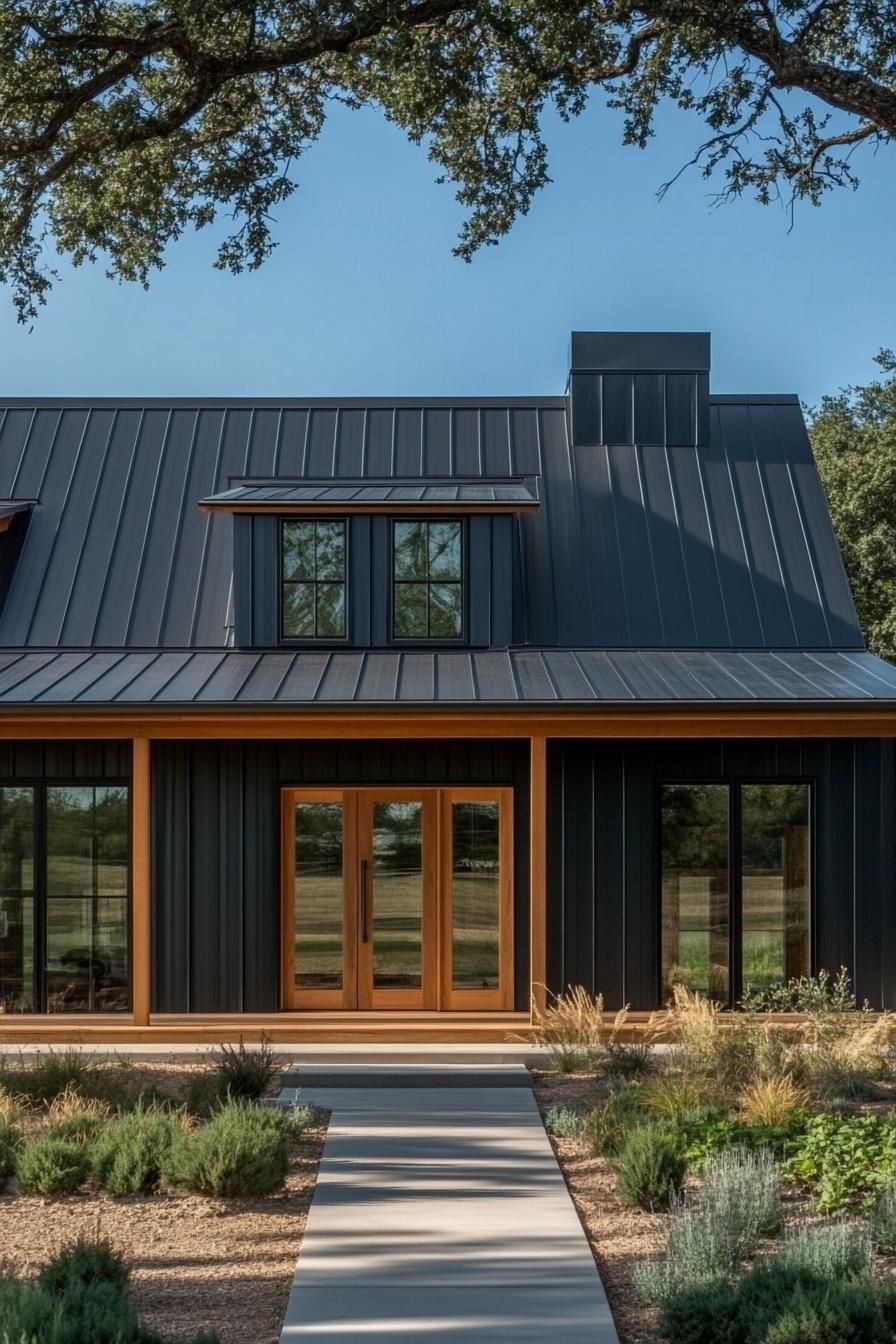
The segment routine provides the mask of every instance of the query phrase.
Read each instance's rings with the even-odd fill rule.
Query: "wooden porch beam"
[[[532,737],[530,741],[530,930],[531,998],[530,1015],[536,1008],[543,1009],[545,1000],[547,922],[547,781],[546,775],[547,745],[545,736]]]
[[[151,981],[151,800],[150,741],[145,735],[133,738],[131,807],[132,817],[131,871],[132,901],[132,918],[131,922],[132,1008],[134,1026],[148,1026],[150,1013]]]
[[[50,712],[0,712],[0,739],[130,739],[141,737],[160,739],[307,739],[508,738],[525,739],[535,737],[582,739],[625,738],[793,738],[838,737],[870,738],[896,736],[896,710],[842,710],[806,708],[802,710],[633,712],[595,709],[587,712],[547,714],[524,709],[489,713],[472,706],[464,712],[374,711],[307,712],[246,712],[234,707],[215,711],[83,713],[75,708]]]

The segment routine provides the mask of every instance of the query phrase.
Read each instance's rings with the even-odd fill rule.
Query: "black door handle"
[[[369,866],[367,858],[363,858],[360,865],[361,911],[361,941],[366,944],[370,941],[369,920],[369,889],[368,874]]]

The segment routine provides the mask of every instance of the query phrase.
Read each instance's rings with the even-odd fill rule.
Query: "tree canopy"
[[[863,629],[870,648],[884,657],[896,659],[896,355],[883,350],[876,359],[886,376],[865,386],[848,388],[824,398],[809,420],[811,439]]]
[[[76,263],[102,256],[112,276],[145,283],[171,241],[224,215],[230,220],[216,263],[235,272],[262,264],[273,245],[272,213],[295,190],[294,162],[320,134],[331,104],[376,105],[415,142],[424,142],[442,180],[452,182],[467,215],[455,250],[464,258],[505,235],[549,178],[542,115],[551,108],[567,119],[580,113],[595,91],[620,113],[623,140],[643,147],[652,135],[657,107],[666,100],[696,115],[693,166],[718,182],[718,198],[752,192],[760,200],[819,201],[829,187],[857,185],[853,151],[888,143],[896,132],[896,0],[394,0],[3,0],[0,4],[0,281],[10,286],[21,320],[34,316],[53,280],[45,258],[53,246]]]

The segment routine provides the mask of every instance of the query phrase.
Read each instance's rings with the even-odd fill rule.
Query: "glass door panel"
[[[372,866],[370,887],[373,989],[423,990],[423,917],[424,895],[423,840],[423,804],[418,801],[376,801],[372,809]]]
[[[352,931],[355,891],[353,875],[356,801],[352,791],[287,791],[284,795],[284,977],[286,1005],[298,1008],[351,1008],[356,1006],[355,958]]]
[[[456,990],[493,990],[499,987],[500,866],[499,857],[499,804],[495,801],[452,802],[452,988]]]
[[[343,986],[343,910],[344,896],[343,863],[344,841],[343,806],[341,802],[300,802],[295,805],[294,888],[295,988],[341,990]]]
[[[442,929],[441,1006],[448,1009],[473,1011],[509,1009],[513,1007],[513,789],[468,788],[447,790],[443,792],[441,829],[443,844],[441,865]]]
[[[741,837],[742,987],[764,988],[775,982],[805,975],[810,972],[810,805],[808,783],[760,783],[741,786]]]

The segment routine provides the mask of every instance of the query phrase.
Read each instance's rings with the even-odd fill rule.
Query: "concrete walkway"
[[[379,1075],[388,1085],[376,1086],[378,1070],[329,1067],[319,1078],[301,1086],[300,1099],[329,1108],[333,1113],[318,1181],[287,1310],[281,1344],[581,1344],[619,1344],[593,1258],[544,1131],[525,1070],[518,1065],[487,1066],[480,1081],[463,1068],[453,1080],[445,1067],[434,1077],[421,1065],[405,1065],[399,1070],[424,1084],[408,1086],[393,1066]]]

